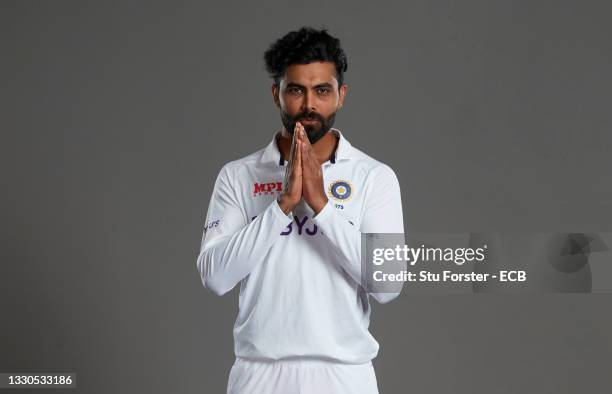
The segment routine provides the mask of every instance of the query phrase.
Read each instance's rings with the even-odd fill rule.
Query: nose
[[[304,95],[303,107],[302,109],[303,113],[313,112],[314,110],[316,113],[316,109],[314,103],[314,96],[310,91],[306,91]]]

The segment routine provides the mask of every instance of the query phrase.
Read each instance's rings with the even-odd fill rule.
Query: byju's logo
[[[285,236],[292,234],[313,236],[318,233],[323,235],[323,232],[318,230],[318,228],[315,223],[310,223],[313,225],[308,224],[309,218],[307,215],[301,218],[294,215],[294,222],[289,223],[284,231],[279,234]],[[258,216],[253,216],[251,221],[255,220]],[[294,230],[294,224],[296,225]]]
[[[279,234],[285,236],[293,233],[293,225],[295,221],[297,229],[297,235],[307,235],[312,236],[316,234],[318,229],[316,224],[312,223],[312,227],[310,229],[306,224],[310,218],[308,216],[304,216],[301,220],[299,216],[294,216],[294,222],[292,222],[288,225],[286,230]]]
[[[277,182],[259,183],[255,182],[253,190],[253,197],[264,194],[265,195],[274,194],[278,192],[282,192],[282,182]]]
[[[220,220],[218,219],[216,220],[210,221],[209,223],[205,224],[204,229],[204,234],[206,234],[209,229],[214,228],[219,226]]]

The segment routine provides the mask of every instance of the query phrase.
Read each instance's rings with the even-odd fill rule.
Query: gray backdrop
[[[400,180],[407,229],[430,232],[511,231],[611,231],[612,214],[610,170],[612,66],[610,6],[604,2],[534,1],[418,1],[397,5],[320,2],[276,3],[2,1],[0,7],[1,54],[0,69],[2,250],[0,340],[0,372],[77,371],[78,393],[222,393],[233,361],[232,328],[237,308],[237,292],[218,298],[202,287],[195,264],[206,210],[216,175],[223,164],[265,146],[280,124],[261,58],[270,42],[303,24],[327,28],[342,40],[349,58],[347,102],[335,123],[355,146],[391,165]],[[375,362],[381,393],[598,393],[610,391],[612,343],[611,295],[550,295],[405,296],[387,305],[374,305],[372,330],[382,346]]]

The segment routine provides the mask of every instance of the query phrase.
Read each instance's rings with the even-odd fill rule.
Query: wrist
[[[277,202],[280,208],[283,212],[286,216],[287,215],[291,212],[295,205],[290,202],[286,195],[281,195],[277,198]]]
[[[323,209],[328,202],[328,200],[327,196],[323,196],[322,198],[315,201],[311,207],[311,208],[314,212],[315,216],[319,214],[322,209],[323,211]]]

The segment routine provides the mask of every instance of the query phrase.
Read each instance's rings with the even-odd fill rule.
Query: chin
[[[310,130],[305,128],[307,137],[311,143],[312,144],[316,142],[324,136],[329,131],[323,131],[320,129],[312,130],[311,128]]]

